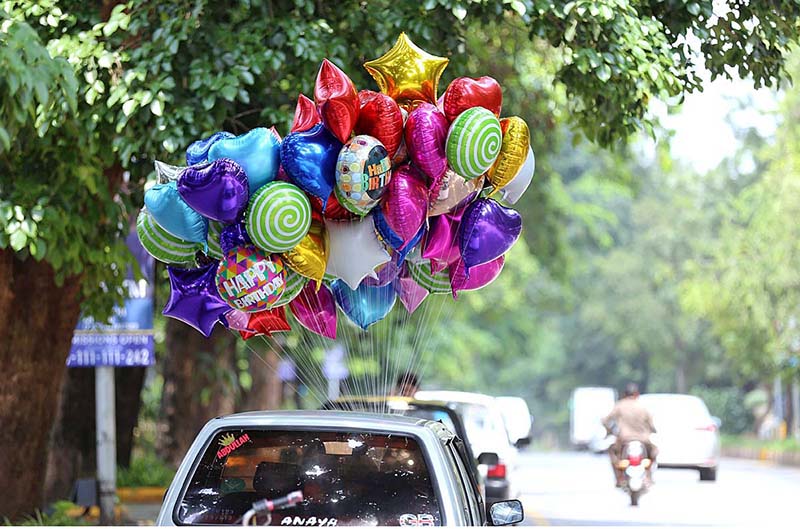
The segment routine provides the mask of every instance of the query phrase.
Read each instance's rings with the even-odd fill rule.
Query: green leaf
[[[151,112],[156,116],[161,116],[163,112],[163,103],[158,99],[156,99],[151,102],[150,107]]]
[[[597,71],[597,76],[601,81],[606,82],[611,78],[612,73],[610,68],[607,64],[603,64]]]
[[[18,252],[24,248],[27,244],[28,238],[21,230],[17,230],[10,234],[9,241],[11,246],[13,250]]]
[[[700,12],[701,8],[700,8],[699,4],[695,3],[696,2],[692,2],[687,5],[687,11],[694,16],[697,16]]]
[[[126,117],[130,116],[134,111],[137,105],[136,101],[132,99],[128,99],[128,100],[124,102],[122,107],[123,113]]]

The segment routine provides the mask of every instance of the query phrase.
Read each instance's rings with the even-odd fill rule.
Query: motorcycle
[[[647,492],[652,483],[652,474],[654,463],[648,456],[646,445],[642,442],[638,441],[630,441],[623,445],[620,458],[618,462],[618,469],[623,472],[622,490],[630,495],[630,502],[631,506],[637,506],[640,496]]]

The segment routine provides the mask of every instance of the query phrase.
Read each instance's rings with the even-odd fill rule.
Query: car
[[[578,387],[573,390],[570,401],[570,441],[573,447],[582,450],[590,450],[596,453],[605,452],[613,443],[613,438],[608,436],[602,421],[613,409],[617,399],[617,392],[611,387]]]
[[[277,412],[249,412],[213,419],[205,425],[187,452],[167,492],[156,522],[160,525],[236,525],[256,519],[259,524],[289,526],[384,525],[485,525],[488,514],[481,507],[468,470],[465,453],[457,449],[455,435],[440,422],[392,415],[331,411],[281,411]],[[517,500],[496,503],[489,510],[489,521],[496,525],[516,524],[523,520],[522,504]]]
[[[444,402],[459,413],[464,423],[467,436],[473,452],[477,454],[497,454],[498,460],[486,465],[484,485],[488,504],[512,498],[518,494],[518,487],[514,479],[518,456],[518,450],[509,440],[500,405],[494,397],[476,393],[453,391],[418,391],[415,395],[415,400]]]
[[[665,394],[644,394],[639,397],[640,402],[649,410],[653,417],[656,432],[651,439],[658,449],[657,464],[659,468],[698,469],[701,481],[716,481],[720,455],[719,419],[712,416],[703,400],[698,397],[684,394]]]
[[[512,396],[501,396],[495,398],[500,405],[503,416],[505,426],[509,436],[509,440],[518,447],[526,446],[530,442],[533,419],[526,401],[520,397]]]

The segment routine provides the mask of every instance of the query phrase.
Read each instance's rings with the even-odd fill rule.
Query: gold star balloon
[[[364,66],[377,83],[382,93],[387,94],[403,107],[414,107],[420,102],[436,103],[437,97],[437,88],[440,77],[450,59],[431,55],[414,44],[405,33],[401,33],[393,47],[385,54],[379,58],[366,62]]]

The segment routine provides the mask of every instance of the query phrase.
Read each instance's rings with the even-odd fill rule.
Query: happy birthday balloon
[[[292,125],[290,132],[296,132],[308,130],[318,123],[321,123],[321,119],[319,116],[316,105],[307,97],[303,93],[299,94]]]
[[[503,201],[513,205],[520,199],[531,183],[535,170],[535,158],[533,150],[529,147],[527,156],[524,164],[508,184],[500,190]]]
[[[401,238],[403,242],[397,249],[401,249],[417,234],[427,218],[428,206],[428,190],[422,176],[412,165],[406,164],[395,170],[393,176],[388,185],[384,199],[381,205],[381,213],[392,232]]]
[[[271,253],[279,253],[288,251],[298,245],[308,232],[311,224],[311,205],[306,195],[295,185],[285,182],[271,182],[260,189],[254,194],[247,209],[246,220],[247,231],[255,245]]]
[[[144,197],[144,202],[153,219],[165,230],[179,239],[191,242],[205,243],[207,232],[207,220],[200,214],[191,208],[179,194],[176,181],[172,181],[166,184],[157,184],[146,191]]]
[[[504,265],[505,256],[501,256],[491,261],[471,268],[468,276],[462,261],[450,267],[449,272],[450,281],[454,299],[459,291],[465,291],[476,290],[485,287],[496,279],[499,275]]]
[[[216,277],[217,288],[220,296],[232,308],[246,312],[257,312],[271,308],[277,303],[285,289],[286,277],[282,262],[278,256],[271,257],[259,249],[253,246],[242,246],[228,252],[218,266]]]
[[[260,127],[251,130],[247,133],[233,138],[223,139],[215,143],[210,147],[208,156],[209,162],[222,158],[230,158],[240,165],[244,170],[248,179],[249,193],[253,193],[265,184],[274,180],[277,176],[280,163],[280,141],[266,128]]]
[[[329,239],[329,255],[326,272],[331,276],[342,279],[353,289],[357,288],[363,279],[368,276],[377,277],[375,270],[376,267],[389,261],[391,257],[376,236],[374,224],[369,216],[362,220],[345,222],[326,221],[325,226]]]
[[[289,304],[294,316],[303,327],[316,334],[332,339],[336,339],[336,327],[337,319],[335,299],[333,293],[327,286],[323,285],[318,289],[309,282],[300,294]]]
[[[229,305],[220,297],[215,284],[216,262],[199,268],[186,270],[167,266],[171,289],[169,299],[162,313],[166,316],[180,320],[195,328],[205,336],[209,338],[215,324],[219,321],[219,317],[230,310]]]
[[[378,140],[370,136],[360,135],[351,139],[340,151],[336,165],[336,182],[335,193],[339,203],[347,209],[359,215],[366,215],[378,202],[383,195],[392,177],[390,158],[386,149]]]
[[[314,99],[323,123],[342,144],[348,141],[357,121],[360,106],[356,89],[349,77],[340,69],[325,58],[320,67],[315,84]]]
[[[467,207],[463,215],[459,231],[459,245],[466,275],[470,275],[472,267],[489,262],[504,254],[510,249],[520,236],[522,225],[522,220],[518,212],[510,208],[505,207],[492,199],[478,199]]]
[[[202,250],[202,245],[177,238],[158,225],[146,209],[142,209],[137,218],[137,235],[142,245],[148,253],[158,260],[167,264],[188,265],[193,265],[195,261],[195,255],[198,250]]]
[[[433,104],[423,103],[409,114],[405,129],[405,142],[410,158],[418,168],[430,178],[433,184],[437,183],[444,175],[447,168],[446,144],[449,125],[444,115]]]
[[[446,144],[447,159],[452,170],[461,175],[466,179],[476,178],[488,170],[496,160],[499,153],[502,141],[502,133],[499,121],[491,112],[481,107],[475,107],[461,113],[451,125],[449,131]]]
[[[392,284],[382,287],[373,287],[361,285],[355,290],[351,289],[344,281],[338,280],[330,284],[338,306],[351,322],[365,330],[371,325],[383,319],[392,309],[396,300],[396,294]]]
[[[491,77],[485,76],[476,79],[465,77],[460,77],[452,81],[445,92],[442,99],[442,107],[448,120],[452,122],[463,112],[474,107],[483,107],[499,118],[502,105],[502,90],[499,83]]]
[[[494,188],[492,195],[507,185],[518,173],[526,161],[530,147],[530,136],[527,123],[519,117],[514,116],[500,120],[500,124],[503,135],[501,148],[497,159],[487,173],[489,180]]]
[[[292,249],[282,254],[285,264],[296,272],[319,283],[323,279],[327,265],[328,256],[325,230],[322,222],[312,221],[311,225],[308,232],[302,240]]]
[[[221,140],[236,137],[232,133],[225,131],[221,131],[215,133],[208,137],[194,142],[186,149],[186,160],[188,165],[193,165],[203,163],[208,161],[208,153],[213,144]]]
[[[358,95],[361,107],[355,129],[355,134],[372,136],[382,143],[391,157],[395,155],[403,138],[404,119],[400,107],[392,98],[384,94],[367,90],[361,90]]]
[[[286,136],[281,146],[281,162],[292,182],[308,194],[321,200],[324,209],[335,184],[336,163],[342,144],[322,124],[318,124],[307,131],[292,133]]]
[[[470,180],[466,180],[462,177],[453,171],[448,169],[437,191],[432,189],[429,195],[429,206],[428,215],[432,217],[451,212],[462,207],[477,198],[484,184],[485,178],[481,176]]]
[[[247,203],[249,197],[248,182],[247,176],[241,166],[232,160],[226,158],[222,158],[207,164],[189,167],[183,170],[178,181],[178,191],[187,204],[199,213],[208,218],[226,223],[232,223],[237,219]]]

